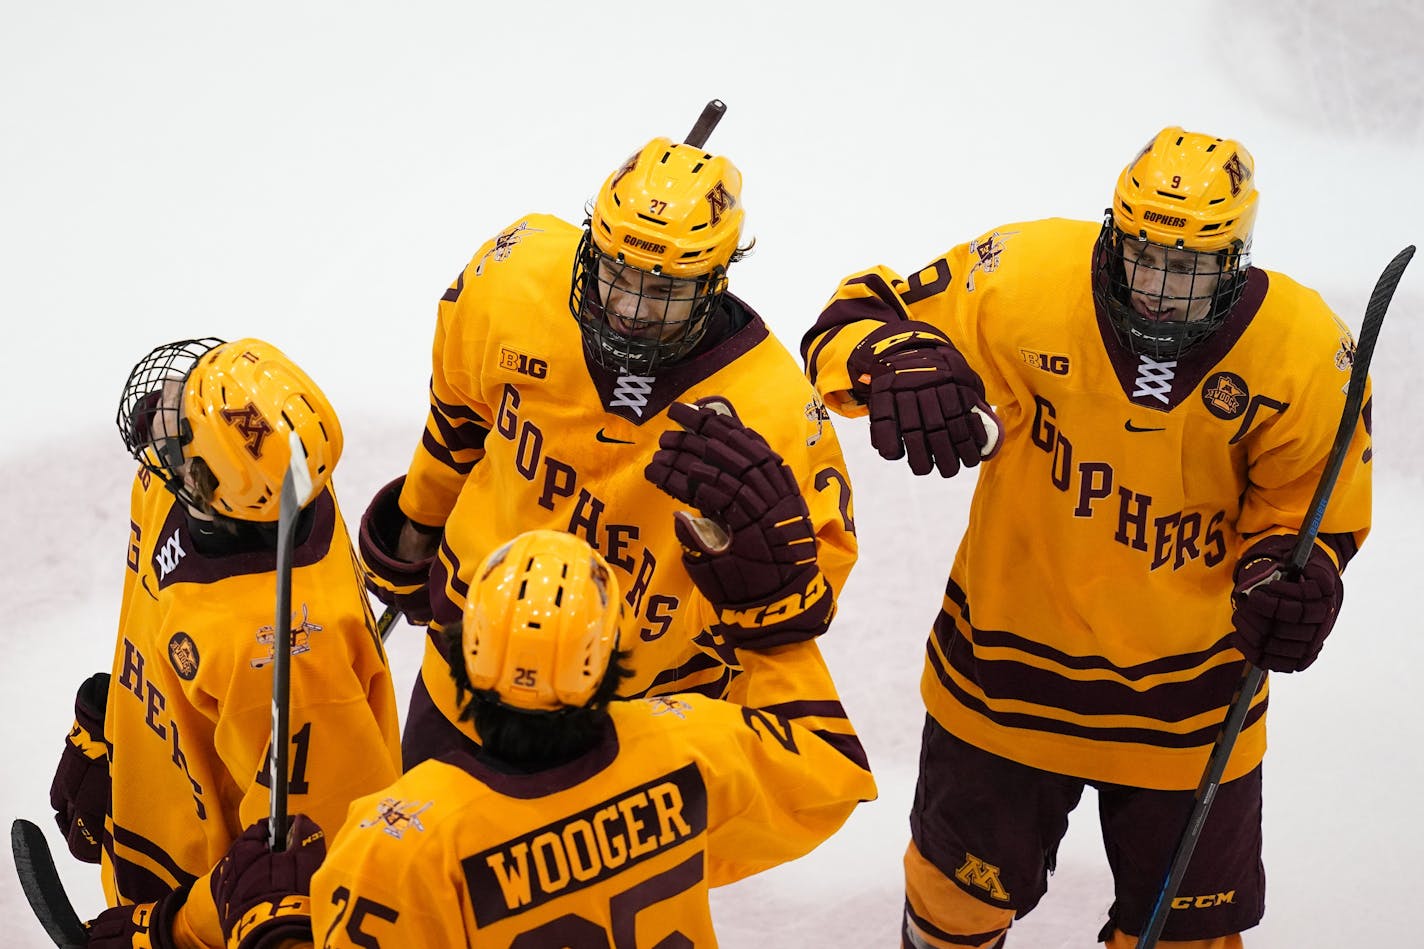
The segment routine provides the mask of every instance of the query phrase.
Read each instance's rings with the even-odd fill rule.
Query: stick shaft
[[[1361,326],[1339,426],[1323,472],[1307,511],[1288,564],[1288,571],[1298,576],[1308,559],[1361,414],[1370,364],[1382,322],[1398,283],[1415,250],[1412,245],[1399,252],[1382,273],[1370,297]],[[1156,946],[1202,830],[1233,749],[1251,705],[1265,678],[1264,671],[1246,662],[1237,692],[1215,741],[1196,792],[1193,810],[1182,832],[1170,866],[1138,942],[1138,949],[1152,949]]]
[[[726,110],[725,104],[721,100],[715,99],[708,102],[698,119],[686,137],[684,143],[699,148],[704,147],[707,139],[720,121]]]

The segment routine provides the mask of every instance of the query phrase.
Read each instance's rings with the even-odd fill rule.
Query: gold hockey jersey
[[[275,558],[273,550],[206,556],[196,548],[187,518],[160,480],[142,469],[133,484],[131,529],[122,605],[105,722],[112,774],[111,810],[105,827],[102,879],[110,906],[149,901],[194,881],[179,943],[224,944],[204,878],[245,827],[268,814]],[[390,674],[340,512],[328,488],[304,512],[294,553],[289,767],[289,808],[337,825],[352,799],[389,784],[401,772],[397,712]]]
[[[980,467],[968,528],[952,566],[943,606],[929,639],[922,691],[929,711],[947,730],[993,753],[1045,770],[1126,785],[1172,789],[1194,788],[1243,668],[1240,654],[1230,646],[1232,572],[1251,535],[1298,531],[1323,470],[1341,415],[1355,343],[1318,295],[1278,273],[1252,269],[1243,298],[1217,333],[1177,361],[1132,357],[1093,302],[1090,267],[1099,224],[1056,219],[1008,225],[955,248],[905,280],[881,266],[846,279],[803,342],[807,372],[831,409],[850,417],[866,414],[852,394],[846,363],[853,345],[882,323],[914,319],[942,328],[981,376],[1004,427],[1000,453]],[[1320,528],[1352,553],[1370,524],[1369,401]],[[1265,753],[1265,687],[1255,701],[1224,778],[1252,770]]]
[[[473,569],[493,548],[526,529],[550,528],[578,534],[599,550],[619,574],[633,633],[624,637],[635,675],[622,689],[627,696],[693,690],[723,697],[736,671],[707,633],[716,617],[687,575],[673,530],[673,513],[684,507],[648,482],[643,473],[663,432],[675,426],[665,411],[672,402],[721,397],[781,454],[800,482],[819,543],[819,566],[834,595],[842,588],[856,557],[849,479],[828,415],[792,357],[753,312],[731,297],[728,304],[745,324],[709,351],[654,376],[615,376],[586,360],[580,330],[569,310],[568,288],[581,229],[548,215],[530,215],[482,246],[439,303],[427,425],[407,475],[400,506],[413,521],[445,528],[432,583],[437,627],[459,616]],[[433,641],[428,643],[421,678],[436,705],[452,723],[458,717],[446,662]]]
[[[345,947],[594,946],[648,949],[659,946],[715,946],[707,891],[811,852],[842,825],[858,802],[876,797],[871,774],[802,728],[775,714],[693,694],[614,702],[607,736],[591,751],[558,769],[536,774],[509,774],[463,752],[421,763],[388,789],[355,802],[312,885],[313,927],[318,943],[332,949]]]

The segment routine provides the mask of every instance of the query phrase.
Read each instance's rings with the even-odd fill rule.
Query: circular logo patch
[[[1243,378],[1231,372],[1217,372],[1203,385],[1202,392],[1203,402],[1208,411],[1219,419],[1228,420],[1239,418],[1246,410],[1250,399],[1249,390]]]
[[[199,664],[199,654],[195,642],[187,633],[181,631],[174,634],[170,639],[167,646],[167,650],[170,661],[179,677],[186,681],[190,681],[197,675]]]

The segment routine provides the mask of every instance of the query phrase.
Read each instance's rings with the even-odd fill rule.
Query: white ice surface
[[[46,795],[78,681],[109,663],[125,545],[128,462],[110,420],[128,367],[154,344],[197,334],[271,338],[313,373],[342,413],[348,445],[337,480],[350,517],[383,481],[404,469],[423,419],[434,301],[483,239],[530,210],[575,219],[608,170],[653,134],[681,137],[710,97],[730,106],[710,145],[741,166],[756,253],[736,270],[736,288],[792,347],[843,274],[878,261],[910,272],[946,248],[996,224],[1043,216],[1098,217],[1120,166],[1157,129],[1170,123],[1240,138],[1255,154],[1262,197],[1255,262],[1315,286],[1352,326],[1383,263],[1424,231],[1424,72],[1419,51],[1424,22],[1419,3],[865,3],[573,4],[264,0],[238,5],[79,1],[7,5],[0,21],[0,325],[4,332],[1,566],[9,628],[3,639],[1,815],[36,819],[62,854]],[[1423,718],[1414,702],[1424,650],[1417,565],[1424,515],[1419,389],[1424,291],[1417,263],[1400,288],[1375,361],[1376,530],[1349,573],[1347,607],[1320,663],[1304,674],[1274,682],[1266,788],[1267,919],[1247,937],[1250,947],[1416,944]],[[882,796],[809,858],[714,894],[722,945],[885,946],[895,944],[906,824],[922,712],[916,689],[924,640],[966,512],[971,482],[919,479],[870,453],[863,425],[836,421],[849,455],[863,552],[825,648],[877,772]],[[1013,947],[1090,946],[1112,896],[1090,796],[1077,811],[1046,901],[1012,932]],[[5,857],[0,858],[0,910],[7,946],[44,946]],[[96,873],[62,855],[60,866],[82,913],[100,908]],[[418,663],[419,637],[404,630],[392,649],[403,697]]]

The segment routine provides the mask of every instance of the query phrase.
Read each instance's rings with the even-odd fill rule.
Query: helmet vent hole
[[[516,598],[521,600],[525,598],[527,587],[527,580],[522,580]]]
[[[1216,149],[1218,143],[1214,142],[1207,146],[1205,150],[1208,154]]]
[[[690,174],[695,174],[699,172],[704,166],[704,162],[699,161],[695,164],[691,170]]]
[[[1170,192],[1159,190],[1156,193],[1160,196],[1179,201],[1183,201],[1186,199],[1184,195],[1177,194]]]
[[[701,230],[709,226],[708,223],[703,223],[695,225],[688,230],[692,231],[696,231]]]
[[[665,222],[659,219],[640,212],[638,214],[639,219],[662,226],[663,226]]]
[[[554,600],[554,604],[557,608],[562,606],[562,600],[565,587],[561,586],[556,589]]]
[[[621,207],[622,203],[620,198],[616,193],[611,193],[611,197],[613,201],[616,205]]]
[[[1227,200],[1223,197],[1219,197],[1208,201],[1209,205],[1215,205]]]

